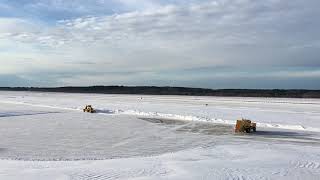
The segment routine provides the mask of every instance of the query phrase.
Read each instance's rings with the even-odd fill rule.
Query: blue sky
[[[213,88],[275,88],[320,89],[320,22],[318,18],[320,14],[320,0],[293,0],[289,1],[279,0],[170,0],[13,0],[0,0],[0,86],[57,86],[116,85],[134,85],[183,86]]]

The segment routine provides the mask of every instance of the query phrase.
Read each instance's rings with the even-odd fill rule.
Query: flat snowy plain
[[[22,92],[0,92],[0,179],[140,179],[276,179],[320,179],[320,99],[294,99],[205,97],[173,96],[109,95],[91,94],[44,93]],[[238,135],[233,133],[233,126],[236,120],[241,117],[252,119],[258,123],[258,133],[249,135]],[[82,113],[82,107],[87,104],[91,104],[99,111],[95,114]]]

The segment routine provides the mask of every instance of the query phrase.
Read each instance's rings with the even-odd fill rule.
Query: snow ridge
[[[99,108],[101,109],[96,109],[98,114],[107,115],[126,115],[139,116],[155,118],[161,118],[177,120],[192,121],[206,122],[211,123],[223,124],[234,125],[235,121],[234,120],[230,120],[208,117],[190,115],[172,114],[168,113],[152,112],[147,112],[136,110],[127,110],[117,109],[113,110],[104,108]],[[272,128],[282,129],[295,130],[305,131],[320,132],[320,128],[308,127],[301,125],[278,124],[266,123],[261,123],[257,122],[257,127]],[[63,107],[47,105],[28,103],[24,102],[8,101],[0,101],[3,103],[16,104],[32,106],[58,109],[67,110],[78,111],[82,111],[82,107]]]
[[[145,117],[160,118],[189,121],[196,121],[213,123],[222,124],[234,125],[235,122],[232,120],[226,120],[214,118],[197,116],[187,115],[171,114],[155,112],[146,112],[135,110],[119,110],[121,109],[113,110],[103,109],[101,110],[97,110],[98,113],[102,114],[106,114],[111,115],[109,114],[121,115],[119,114],[128,115],[141,116]],[[318,128],[309,127],[305,127],[301,125],[293,125],[279,124],[261,123],[257,123],[257,127],[272,128],[285,129],[292,130],[296,130],[309,131],[320,132],[320,129]]]

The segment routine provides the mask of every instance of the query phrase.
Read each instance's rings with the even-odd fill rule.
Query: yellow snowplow
[[[256,132],[256,123],[251,122],[251,120],[243,119],[239,120],[238,119],[235,127],[235,132],[238,133],[251,133],[251,129],[254,132]]]
[[[96,109],[95,111],[91,105],[86,105],[84,109],[83,108],[83,112],[94,113],[96,112]]]

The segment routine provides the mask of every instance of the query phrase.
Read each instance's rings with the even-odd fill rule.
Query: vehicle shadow
[[[259,131],[250,134],[246,134],[246,137],[254,139],[260,139],[258,140],[264,139],[268,140],[283,141],[302,143],[306,143],[319,144],[320,146],[320,140],[315,134],[311,132],[299,131],[296,132],[292,131],[274,131],[272,130],[268,131],[264,130],[260,131],[258,130]],[[246,138],[243,136],[242,136],[242,137]]]
[[[257,136],[276,137],[304,137],[312,135],[309,133],[304,132],[304,133],[299,132],[285,131],[258,131],[253,134]]]
[[[96,113],[109,114],[115,114],[115,111],[106,109],[102,110],[99,109],[95,109]]]

